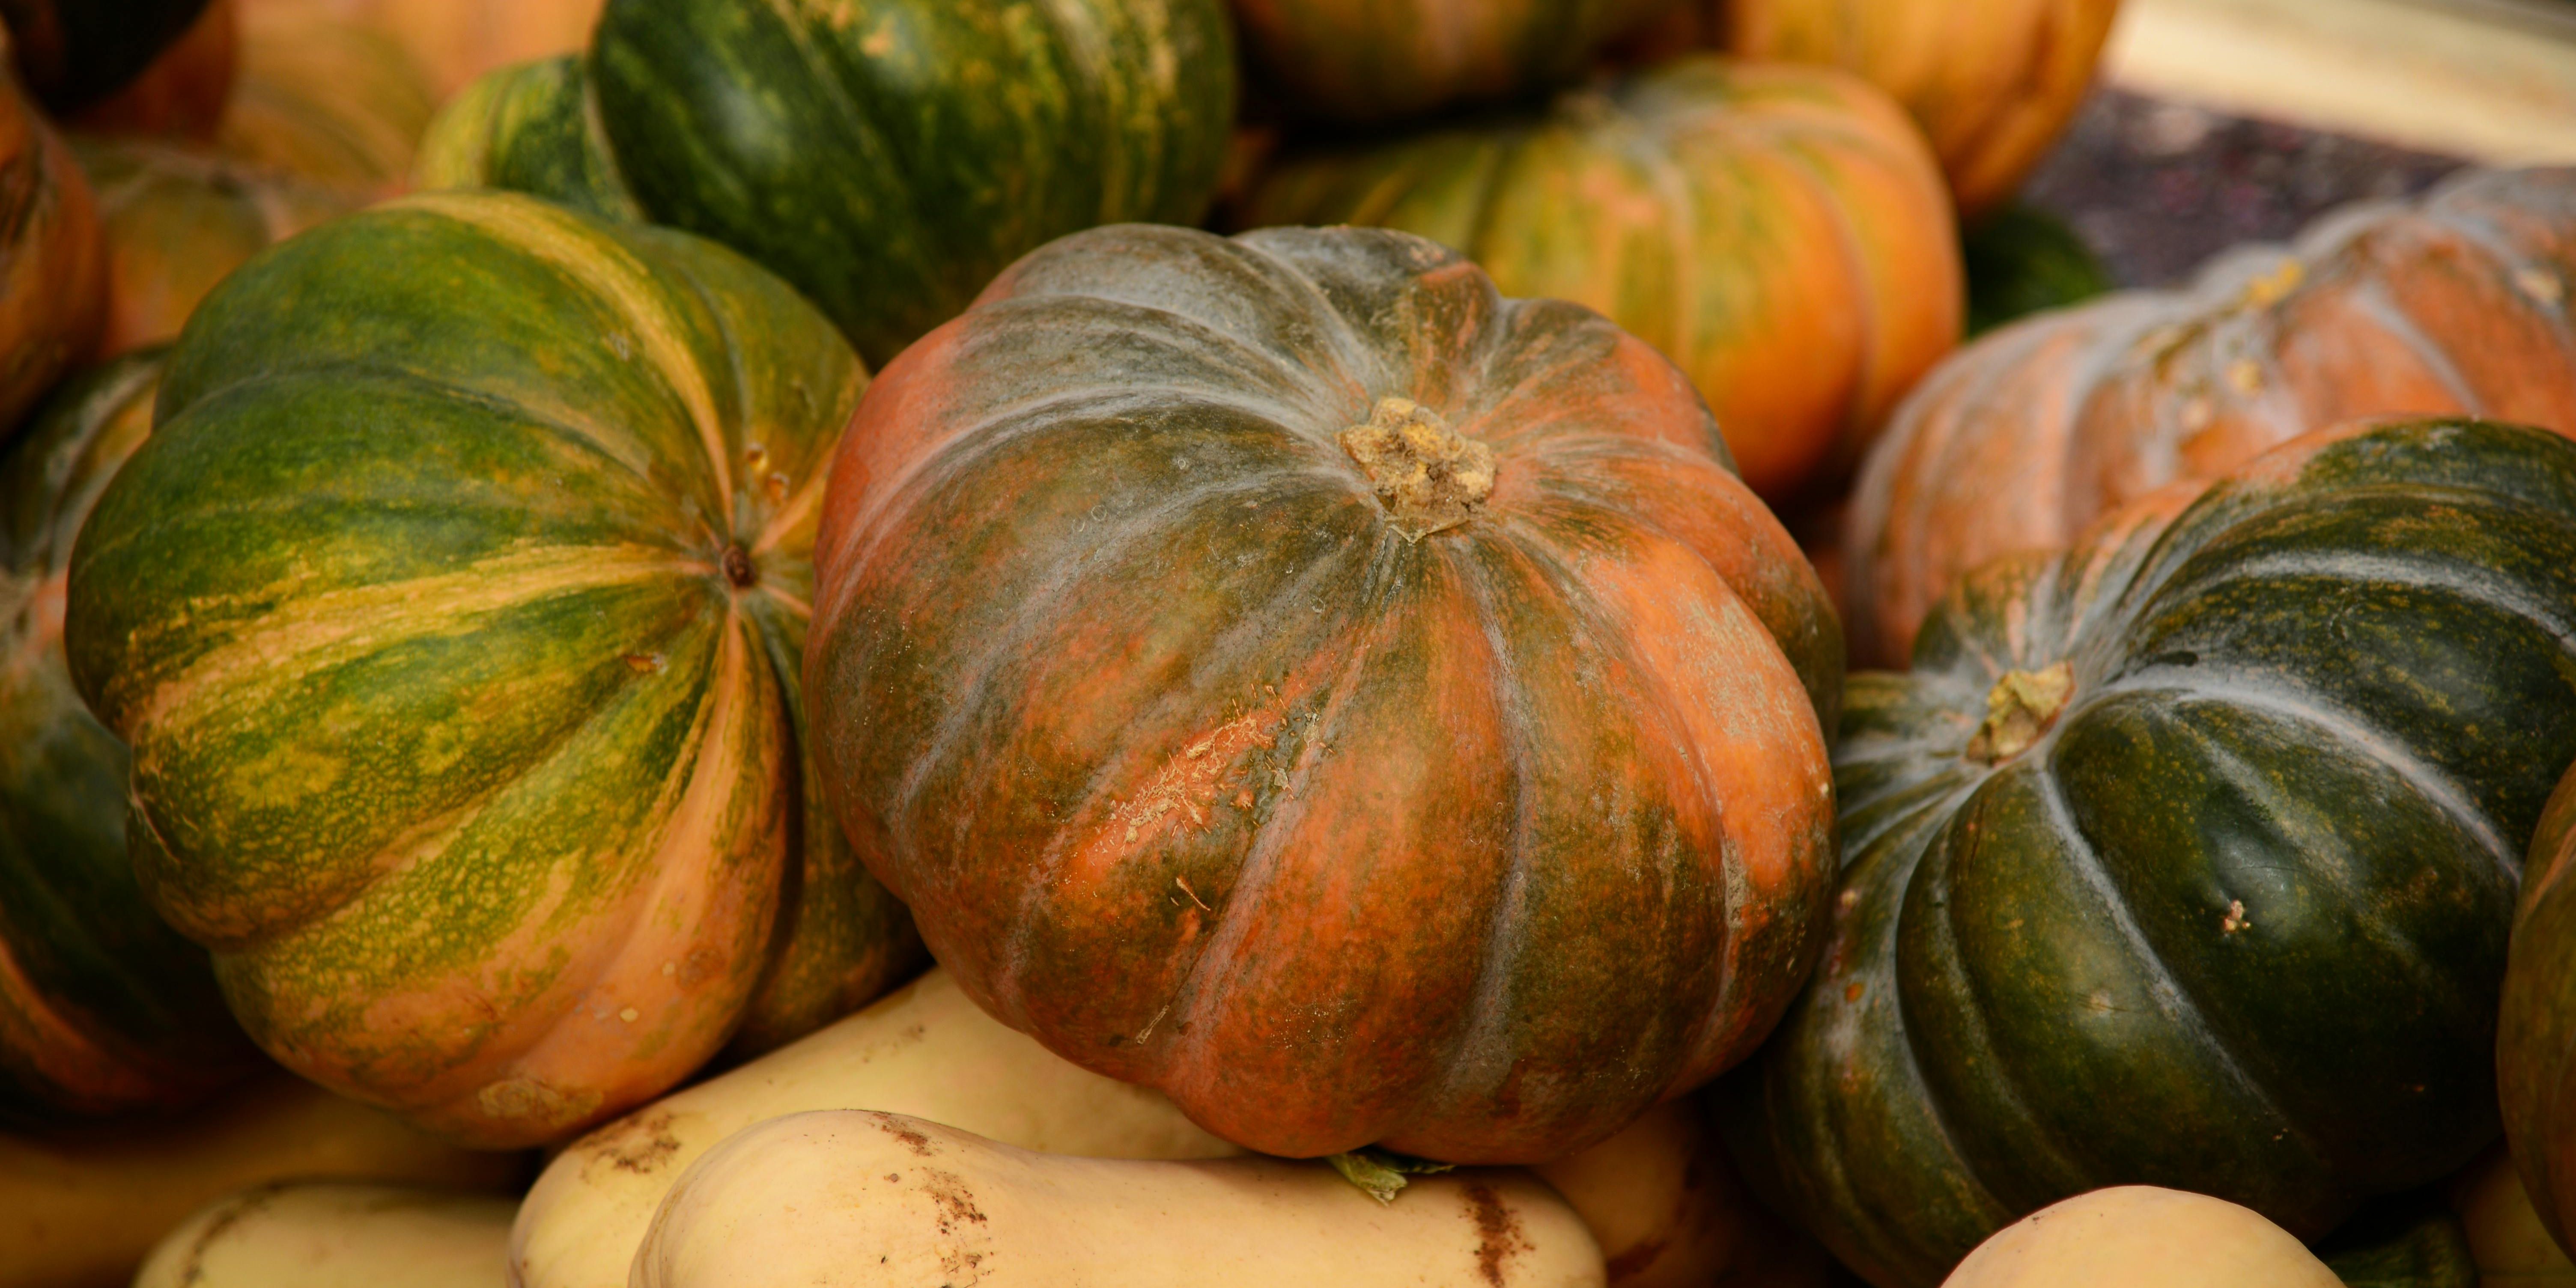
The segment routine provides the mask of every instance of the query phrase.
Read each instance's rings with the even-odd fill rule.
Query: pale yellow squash
[[[949,1284],[982,1288],[1208,1288],[1388,1288],[1451,1284],[1489,1288],[1584,1288],[1605,1283],[1601,1254],[1582,1221],[1553,1190],[1518,1169],[1468,1169],[1416,1178],[1389,1204],[1376,1202],[1323,1163],[1249,1157],[1199,1162],[1109,1160],[1034,1153],[919,1119],[864,1111],[827,1111],[772,1120],[731,1137],[688,1169],[657,1212],[632,1269],[632,1288],[861,1288]]]
[[[491,1288],[499,1282],[514,1205],[505,1199],[450,1191],[379,1185],[316,1182],[265,1186],[236,1193],[198,1211],[154,1248],[133,1288]]]
[[[523,1206],[511,1241],[511,1282],[526,1288],[621,1288],[653,1212],[682,1171],[714,1145],[743,1128],[778,1116],[822,1109],[878,1109],[941,1122],[1001,1142],[1050,1153],[1150,1159],[1208,1159],[1241,1152],[1191,1123],[1163,1095],[1082,1070],[986,1015],[958,989],[945,971],[936,969],[853,1016],[738,1069],[654,1103],[577,1141],[549,1166]]]
[[[396,1181],[488,1190],[506,1187],[525,1177],[526,1155],[466,1151],[418,1132],[377,1109],[344,1100],[280,1072],[186,1119],[42,1135],[0,1134],[0,1288],[123,1288],[156,1241],[207,1202],[250,1186],[301,1178]]]
[[[1982,1243],[1945,1279],[1943,1288],[2340,1288],[2341,1281],[2294,1237],[2250,1209],[2205,1195],[2145,1186],[2102,1189],[2059,1202],[2002,1229]]]
[[[2481,1288],[2576,1288],[2576,1265],[2554,1241],[2531,1204],[2509,1153],[2500,1143],[2455,1177],[2448,1188],[2451,1205],[2461,1218],[2480,1274]]]
[[[1826,1288],[1833,1265],[1821,1246],[1768,1213],[1749,1195],[1696,1096],[1664,1103],[1606,1142],[1565,1159],[1529,1169],[1559,1191],[1589,1227],[1604,1255],[1610,1288]]]

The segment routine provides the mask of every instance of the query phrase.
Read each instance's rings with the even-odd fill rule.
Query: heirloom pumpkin
[[[1995,1228],[2054,1200],[2110,1183],[2186,1187],[2243,1204],[2307,1238],[2326,1234],[2368,1196],[2417,1187],[2460,1167],[2495,1131],[2495,1020],[2521,848],[2576,737],[2576,445],[2541,430],[2437,419],[2320,434],[2255,460],[2179,511],[2173,493],[2120,513],[2069,554],[1998,560],[1961,585],[1924,627],[1911,673],[1855,676],[1835,760],[1846,862],[1833,939],[1813,984],[1755,1066],[1728,1087],[1729,1131],[1750,1177],[1877,1285],[1930,1285]]]
[[[475,78],[504,66],[571,53],[585,45],[603,7],[603,0],[251,0],[255,9],[315,8],[344,19],[364,22],[398,40],[431,76],[434,95],[445,100]]]
[[[1675,359],[1708,400],[1748,483],[1766,496],[1782,497],[1819,475],[1847,468],[1907,388],[1958,341],[1963,303],[1959,247],[1939,175],[1915,130],[1883,95],[1845,74],[1823,69],[1740,65],[1701,56],[1559,99],[1545,115],[1294,157],[1275,169],[1238,213],[1244,225],[1353,223],[1397,228],[1455,246],[1484,266],[1505,293],[1586,303]]]
[[[255,1055],[223,1008],[205,953],[164,926],[137,885],[125,843],[126,749],[92,718],[73,686],[62,644],[65,588],[74,537],[116,470],[147,436],[161,361],[147,355],[115,363],[68,382],[38,417],[28,436],[0,456],[0,1118],[23,1122],[181,1107],[246,1070]]]
[[[2116,15],[2118,0],[1699,0],[1685,0],[1635,41],[1632,56],[1655,60],[1691,48],[1717,48],[1747,59],[1829,65],[1852,71],[1894,96],[1926,132],[1963,213],[1977,215],[2003,203],[2047,153],[2080,108]]]
[[[2286,439],[2358,416],[2476,414],[2576,433],[2576,168],[2469,174],[2416,201],[2358,207],[2321,221],[2293,247],[2247,247],[2214,262],[2188,290],[2127,292],[1995,332],[1940,366],[1910,396],[1866,461],[1854,495],[1848,535],[1854,653],[1879,663],[1904,659],[1922,615],[1968,570],[2011,551],[2063,547],[2099,515],[2176,481],[2206,482]]]
[[[1605,44],[1670,6],[1674,0],[1231,0],[1247,56],[1284,112],[1348,123],[1382,122],[1465,101],[1496,99],[1580,77]]]
[[[218,155],[141,142],[99,140],[76,143],[76,152],[95,189],[106,229],[110,281],[108,322],[99,347],[104,355],[114,355],[174,340],[199,302],[224,278],[266,246],[359,206],[353,196],[283,174],[256,170]]]
[[[1714,423],[1679,371],[1640,341],[1574,304],[1504,300],[1477,266],[1427,240],[1379,230],[1268,230],[1233,239],[1140,224],[1070,236],[1029,257],[885,372],[842,443],[826,506],[808,683],[827,792],[867,864],[911,905],[935,954],[977,1002],[1078,1065],[1163,1090],[1209,1130],[1262,1152],[1320,1156],[1372,1143],[1454,1162],[1544,1160],[1590,1144],[1739,1059],[1760,1040],[1813,960],[1833,865],[1823,734],[1841,683],[1838,628],[1788,534],[1727,468]]]
[[[254,7],[245,17],[241,73],[216,142],[226,155],[242,162],[373,197],[391,194],[408,178],[419,143],[437,109],[438,99],[418,61],[397,41],[374,28],[309,9]]]
[[[14,61],[34,95],[56,114],[74,113],[110,97],[134,81],[197,23],[209,0],[0,0],[0,21],[9,33]]]
[[[870,363],[881,363],[962,308],[1011,260],[1058,235],[1124,219],[1191,224],[1204,213],[1220,173],[1235,109],[1234,52],[1221,0],[1070,0],[1038,7],[1006,0],[886,0],[857,15],[845,6],[783,6],[756,0],[614,0],[603,14],[586,59],[544,71],[502,70],[568,81],[542,97],[507,91],[466,95],[432,129],[470,141],[429,145],[448,159],[479,158],[483,169],[438,171],[453,186],[512,187],[600,213],[634,211],[723,241],[778,272],[822,306]],[[572,166],[550,155],[571,141],[605,151]],[[603,202],[590,183],[607,175],[627,191]],[[567,187],[548,181],[558,175],[586,176]],[[514,104],[506,122],[485,114]]]
[[[0,445],[21,429],[22,418],[57,380],[92,351],[105,318],[108,268],[94,195],[68,149],[20,92],[14,78],[0,74],[0,172],[12,177],[0,190],[0,276]]]
[[[2568,1091],[2576,1082],[2576,1055],[2569,1048],[2576,1035],[2576,898],[2569,893],[2576,888],[2576,769],[2571,771],[2553,795],[2531,843],[2506,980],[2498,1049],[2499,1077],[2507,1139],[2532,1207],[2561,1248],[2576,1246],[2576,1100]]]
[[[665,1090],[742,1029],[760,1046],[807,1031],[877,994],[911,956],[903,914],[853,861],[807,781],[798,668],[825,458],[866,377],[830,325],[783,284],[715,245],[669,231],[614,227],[509,194],[449,194],[364,211],[283,243],[239,271],[204,304],[170,360],[155,432],[102,498],[74,557],[67,632],[74,675],[95,712],[134,748],[132,846],[147,893],[174,926],[213,949],[224,993],[255,1039],[297,1072],[466,1140],[500,1147],[559,1138]]]

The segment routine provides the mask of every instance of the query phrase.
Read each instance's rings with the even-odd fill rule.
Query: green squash
[[[131,83],[194,24],[210,0],[0,0],[0,23],[5,23],[14,57],[26,83],[51,112],[64,116],[103,100]]]
[[[917,959],[908,919],[858,865],[808,782],[799,676],[824,462],[866,384],[865,370],[811,305],[740,257],[684,233],[604,223],[510,194],[433,194],[350,216],[283,243],[239,270],[200,307],[171,358],[154,435],[103,497],[73,560],[67,632],[72,670],[93,710],[133,747],[134,852],[145,890],[179,930],[213,949],[224,993],[254,1039],[298,1073],[472,1143],[506,1147],[554,1139],[660,1094],[743,1030],[755,1047],[791,1038],[867,1001]]]
[[[204,952],[164,926],[137,886],[125,845],[127,753],[92,717],[73,687],[62,645],[64,594],[74,537],[115,471],[147,436],[161,362],[155,353],[112,363],[69,382],[39,414],[29,433],[0,457],[0,1117],[33,1121],[64,1113],[96,1115],[182,1106],[244,1070],[252,1053],[221,1005]]]
[[[1729,1128],[1752,1177],[1873,1283],[1929,1286],[1994,1229],[2059,1198],[2118,1183],[2190,1189],[2247,1205],[2304,1238],[2324,1235],[2371,1195],[2415,1188],[2459,1167],[2491,1138],[2498,1122],[2491,1051],[2520,857],[2560,769],[2576,752],[2576,444],[2533,429],[2432,419],[2310,436],[2250,463],[2183,509],[2176,498],[2126,513],[2067,554],[1993,563],[1945,600],[1918,638],[1912,672],[1854,677],[1835,758],[1845,871],[1833,938],[1817,976],[1753,1070],[1729,1087]]]
[[[1967,284],[1967,333],[1971,338],[2033,313],[2069,306],[2111,291],[2118,284],[2090,246],[2062,220],[2033,208],[2014,203],[1963,227],[1961,237]]]
[[[1067,0],[1043,6],[1008,0],[888,0],[867,6],[783,6],[751,0],[612,0],[585,61],[494,72],[503,82],[467,91],[434,123],[421,173],[439,186],[510,187],[600,213],[644,215],[721,240],[784,276],[824,308],[871,363],[884,363],[913,339],[962,310],[992,277],[1024,253],[1062,234],[1120,221],[1196,222],[1214,193],[1234,112],[1234,52],[1221,0]]]

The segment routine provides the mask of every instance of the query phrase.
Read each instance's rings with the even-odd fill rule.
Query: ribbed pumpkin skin
[[[217,139],[223,153],[246,163],[375,196],[391,195],[409,175],[417,147],[440,101],[419,62],[397,40],[371,27],[304,7],[253,7],[245,17],[241,74]]]
[[[1592,307],[1676,360],[1708,400],[1748,483],[1765,496],[1783,497],[1818,475],[1849,466],[1907,388],[1958,342],[1964,301],[1960,256],[1940,177],[1915,130],[1885,97],[1849,76],[1823,69],[1739,65],[1699,56],[1630,78],[1605,92],[1573,91],[1542,117],[1431,133],[1390,143],[1294,158],[1273,170],[1239,213],[1247,226],[1352,223],[1398,228],[1456,246],[1485,267],[1508,295],[1569,299]]]
[[[1235,108],[1234,52],[1221,0],[1069,0],[1039,7],[1011,0],[895,0],[866,7],[777,5],[747,0],[612,0],[601,18],[586,68],[594,111],[611,156],[574,168],[516,160],[519,136],[471,123],[452,128],[485,134],[486,173],[449,175],[460,184],[524,183],[534,193],[599,210],[586,182],[557,189],[544,174],[619,174],[649,217],[721,240],[785,276],[831,315],[868,361],[879,364],[964,307],[1010,261],[1061,234],[1119,220],[1196,223],[1213,194]],[[552,154],[568,136],[560,113],[537,113],[528,146]]]
[[[57,114],[77,112],[118,92],[139,76],[195,23],[210,0],[0,0],[0,22],[6,25],[17,66],[36,97]]]
[[[2001,204],[2044,157],[2080,108],[2118,10],[2119,0],[1686,0],[1635,42],[1634,55],[1652,61],[1689,48],[1716,48],[1748,59],[1834,66],[1852,71],[1891,94],[1916,119],[1937,153],[1962,213],[1976,215]]]
[[[570,53],[587,43],[604,0],[251,0],[255,7],[316,6],[341,18],[363,21],[400,41],[431,75],[435,96],[444,101],[477,77],[505,66]]]
[[[1855,675],[1835,757],[1846,868],[1834,938],[1814,983],[1756,1064],[1729,1085],[1729,1132],[1750,1175],[1873,1283],[1930,1286],[1987,1233],[2053,1200],[2109,1184],[2154,1183],[2242,1202],[2306,1238],[2325,1234],[2364,1197],[2418,1186],[2462,1165],[2495,1131],[2493,1034],[2521,850],[2576,734],[2576,446],[2538,430],[2437,419],[2318,435],[2256,460],[2184,507],[2174,492],[2121,512],[2071,554],[1999,560],[1964,583],[1925,625],[1911,673]],[[2070,664],[2069,703],[2024,752],[1992,765],[1968,752],[2005,670],[2035,673]]]
[[[103,234],[92,192],[64,142],[48,127],[18,89],[14,77],[0,76],[0,263],[8,267],[0,276],[0,446],[21,428],[21,419],[52,385],[93,349],[104,321],[108,286]]]
[[[798,672],[825,455],[865,384],[865,371],[810,304],[733,254],[677,233],[606,226],[518,196],[452,194],[384,206],[313,230],[252,261],[207,300],[172,357],[155,433],[102,499],[74,558],[67,634],[74,674],[93,709],[134,748],[135,859],[149,897],[178,929],[212,948],[225,994],[255,1040],[297,1072],[467,1141],[502,1147],[557,1138],[666,1090],[744,1026],[774,1041],[861,1003],[910,962],[904,917],[851,859],[805,779]]]
[[[647,218],[617,171],[614,155],[589,104],[589,77],[581,58],[563,56],[520,64],[480,77],[443,105],[423,138],[414,173],[415,188],[433,190],[483,187],[540,194],[557,203],[603,217],[641,221]]]
[[[1279,108],[1289,113],[1348,123],[1384,122],[1452,104],[1501,98],[1573,79],[1585,71],[1604,44],[1633,30],[1673,0],[1231,0],[1248,59],[1275,91]]]
[[[148,433],[160,359],[145,355],[109,365],[65,385],[25,438],[0,456],[0,1120],[42,1121],[64,1114],[93,1115],[181,1107],[242,1071],[254,1054],[223,1008],[204,952],[162,925],[136,884],[125,841],[126,749],[92,717],[74,689],[62,645],[64,595],[74,537],[110,478]]]
[[[148,143],[100,140],[76,143],[76,152],[93,185],[106,226],[110,281],[108,322],[99,347],[103,355],[115,355],[174,340],[197,305],[222,279],[266,246],[359,206],[354,196],[285,175],[254,170],[218,156]]]
[[[1995,332],[1937,368],[1908,399],[1865,464],[1854,497],[1848,534],[1854,653],[1875,660],[1904,658],[1918,621],[1970,569],[2013,550],[2062,547],[2100,514],[2171,483],[2204,482],[2299,434],[2362,416],[2475,414],[2576,433],[2576,168],[2469,174],[2415,203],[2359,207],[2319,223],[2294,247],[2248,247],[2213,263],[2190,289],[2124,293]]]
[[[825,513],[809,685],[826,788],[866,863],[913,907],[934,953],[986,1009],[1084,1067],[1163,1090],[1210,1131],[1267,1153],[1316,1156],[1369,1143],[1461,1162],[1543,1160],[1594,1142],[1750,1051],[1811,964],[1832,864],[1822,729],[1839,692],[1840,642],[1820,588],[1787,535],[1731,473],[1707,412],[1671,364],[1586,309],[1503,299],[1476,266],[1424,240],[1376,230],[1267,230],[1229,241],[1185,229],[1126,225],[1068,237],[1029,257],[884,373],[842,444]],[[1337,437],[1387,408],[1411,398],[1493,453],[1493,493],[1459,525],[1409,541]]]
[[[2576,1058],[2571,1058],[2571,1036],[2576,1036],[2576,898],[2569,897],[2576,853],[2576,772],[2569,773],[2550,800],[2531,843],[2507,971],[2498,1044],[2499,1083],[2506,1134],[2521,1183],[2541,1221],[2563,1250],[2576,1230],[2576,1127],[2570,1127],[2576,1100],[2567,1093],[2576,1083]]]

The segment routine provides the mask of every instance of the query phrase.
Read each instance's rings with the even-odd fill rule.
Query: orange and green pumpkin
[[[447,193],[363,211],[280,244],[236,273],[204,303],[169,360],[154,433],[100,500],[73,558],[66,637],[74,676],[94,712],[133,749],[131,841],[144,890],[174,927],[209,947],[231,1008],[269,1054],[307,1077],[474,1143],[504,1146],[556,1139],[665,1091],[740,1032],[756,1047],[806,1031],[871,997],[912,960],[909,923],[853,859],[810,786],[799,680],[824,464],[867,379],[838,333],[787,286],[713,244],[670,231],[607,225],[519,196]]]
[[[2539,429],[2428,419],[2316,434],[2254,460],[2191,501],[2171,493],[2118,513],[2069,553],[2001,559],[1964,582],[1924,624],[1910,673],[1854,675],[1835,757],[1845,869],[1832,940],[1810,989],[1754,1065],[1726,1086],[1730,1137],[1754,1182],[1881,1288],[1933,1285],[1988,1233],[2065,1196],[2123,1183],[2191,1189],[2246,1205],[2305,1238],[2323,1236],[2369,1196],[2417,1188],[2461,1166],[2493,1137],[2498,1003],[2522,851],[2576,742],[2576,445]]]
[[[1235,102],[1234,50],[1222,0],[885,0],[867,5],[782,5],[761,0],[612,0],[580,61],[501,70],[494,76],[547,78],[546,93],[467,93],[431,128],[442,186],[510,187],[601,213],[637,213],[725,242],[792,282],[836,321],[867,361],[879,364],[965,307],[995,274],[1051,237],[1122,219],[1192,224],[1206,211],[1226,153]],[[575,164],[555,155],[568,143],[604,150]],[[623,191],[603,198],[593,181]]]
[[[163,925],[138,888],[125,843],[127,759],[125,748],[90,715],[74,688],[62,644],[65,590],[74,537],[114,473],[148,434],[161,360],[148,354],[113,363],[66,383],[19,442],[0,455],[0,1118],[30,1121],[181,1107],[248,1068],[253,1052],[223,1008],[205,953]]]
[[[1960,253],[1941,178],[1917,131],[1881,92],[1832,69],[1743,65],[1696,56],[1601,87],[1566,93],[1546,113],[1307,153],[1276,166],[1235,214],[1243,226],[1352,223],[1403,229],[1456,247],[1484,266],[1507,294],[1572,300],[1599,310],[1676,361],[1708,400],[1748,483],[1775,499],[1849,468],[1909,386],[1958,342],[1964,305]]]
[[[1499,99],[1565,82],[1585,73],[1604,45],[1672,6],[1673,0],[1231,0],[1246,56],[1279,111],[1351,124],[1388,121],[1463,102]]]
[[[1317,1156],[1369,1144],[1459,1162],[1546,1160],[1591,1143],[1739,1060],[1757,1044],[1813,962],[1833,865],[1824,735],[1841,682],[1839,630],[1789,535],[1732,473],[1713,420],[1682,374],[1647,345],[1579,305],[1504,299],[1479,267],[1427,240],[1377,229],[1267,230],[1235,238],[1132,224],[1062,238],[999,278],[970,312],[909,349],[873,387],[839,450],[823,522],[808,683],[826,791],[868,866],[911,906],[933,951],[978,1003],[1079,1065],[1163,1090],[1209,1130],[1264,1152]]]

